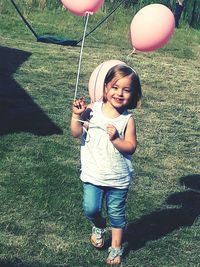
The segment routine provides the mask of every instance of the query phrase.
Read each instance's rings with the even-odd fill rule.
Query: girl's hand
[[[109,135],[109,139],[112,141],[119,137],[119,134],[116,128],[114,128],[116,127],[110,124],[108,124],[107,127],[107,134]]]
[[[81,115],[86,108],[87,106],[85,101],[83,97],[80,97],[80,98],[76,100],[73,102],[72,111],[75,115]]]

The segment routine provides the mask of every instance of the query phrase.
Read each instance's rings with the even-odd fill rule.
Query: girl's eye
[[[128,89],[124,89],[124,92],[129,93],[131,92],[130,89],[126,88]]]

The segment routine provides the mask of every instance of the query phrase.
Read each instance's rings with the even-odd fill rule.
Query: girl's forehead
[[[132,81],[130,74],[129,76],[122,77],[117,79],[114,79],[111,81],[112,85],[116,85],[128,87],[131,87]]]

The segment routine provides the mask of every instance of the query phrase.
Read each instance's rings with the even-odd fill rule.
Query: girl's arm
[[[82,135],[83,131],[82,122],[79,121],[80,117],[81,116],[75,113],[72,113],[71,123],[70,127],[71,129],[71,133],[74,138],[78,138]]]
[[[108,125],[107,128],[107,133],[109,134],[110,140],[116,149],[123,154],[133,154],[135,151],[137,146],[136,129],[135,122],[133,117],[130,117],[129,121],[128,121],[126,129],[124,138],[120,138],[118,133],[116,129],[113,125]]]

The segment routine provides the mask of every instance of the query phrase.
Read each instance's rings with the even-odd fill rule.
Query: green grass
[[[27,96],[35,114],[29,113],[30,119],[26,120],[25,130],[17,131],[17,125],[10,124],[10,130],[5,134],[1,133],[0,146],[1,159],[0,164],[0,266],[15,267],[19,266],[36,267],[84,267],[105,266],[106,251],[97,251],[92,248],[89,241],[91,229],[82,212],[82,187],[79,177],[79,141],[71,137],[69,127],[71,104],[74,94],[80,47],[59,46],[37,43],[18,17],[14,14],[2,14],[0,18],[0,26],[2,33],[0,37],[1,49],[5,47],[15,55],[19,49],[26,59],[21,61],[20,58],[10,57],[8,61],[0,59],[0,81],[7,77],[13,90],[10,95],[7,88],[0,84],[2,92],[7,93],[7,103],[13,105],[24,100],[19,97],[12,100],[12,93],[23,92],[22,97]],[[130,190],[127,206],[128,231],[127,238],[127,254],[122,266],[155,267],[173,267],[199,266],[200,233],[198,217],[200,213],[199,160],[199,106],[200,32],[183,26],[177,30],[169,43],[163,48],[153,53],[144,53],[130,55],[131,51],[128,36],[128,30],[132,17],[131,13],[120,10],[89,37],[85,41],[78,95],[84,95],[89,102],[87,84],[94,68],[106,59],[118,59],[126,62],[137,69],[141,78],[144,97],[141,108],[134,111],[137,123],[138,149],[134,156],[133,162],[137,174],[134,185]],[[41,34],[48,33],[69,38],[79,38],[83,31],[83,20],[66,12],[58,11],[54,12],[46,11],[42,13],[34,11],[27,15],[35,29]],[[89,28],[94,26],[103,14],[99,13],[89,19]],[[0,95],[1,126],[4,122],[4,97]],[[49,125],[60,130],[59,134],[48,132]],[[13,76],[7,76],[13,65],[18,67],[13,72]]]

